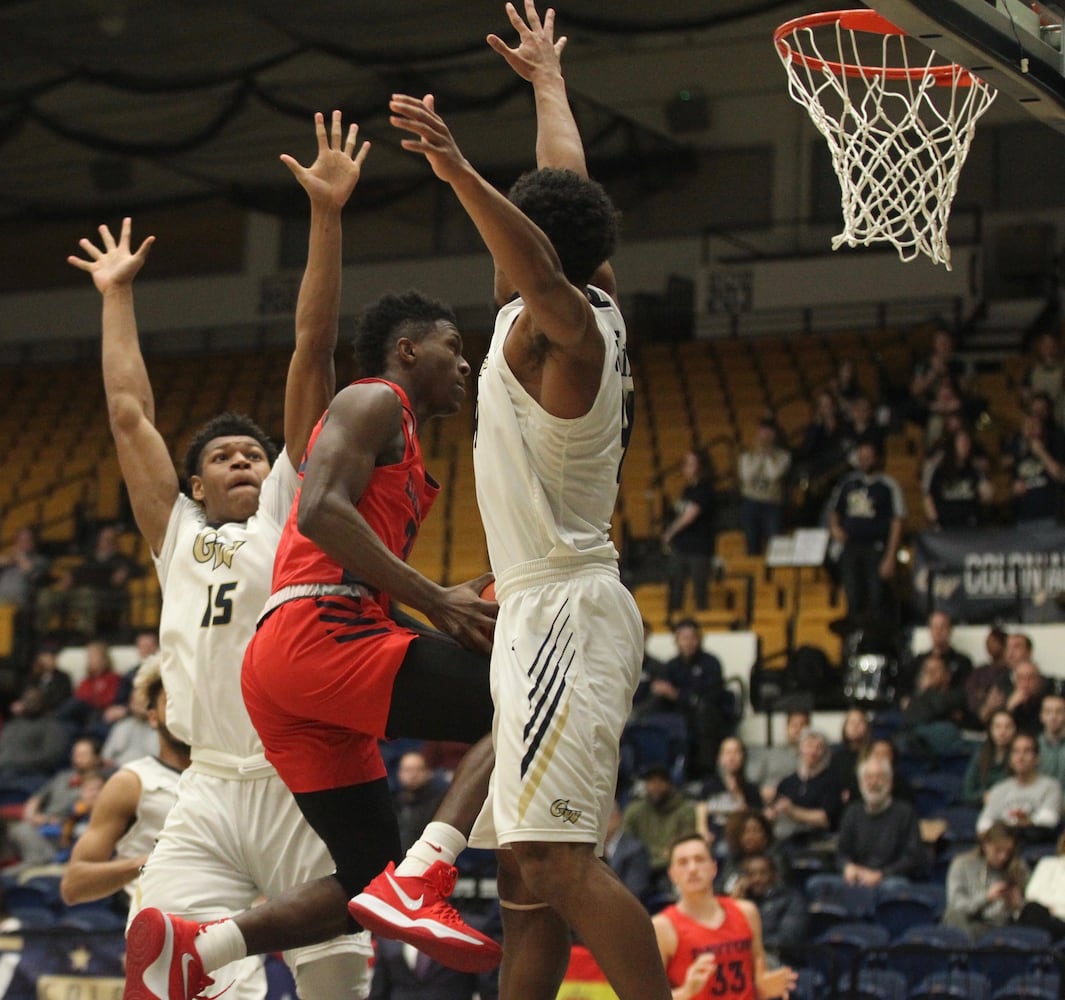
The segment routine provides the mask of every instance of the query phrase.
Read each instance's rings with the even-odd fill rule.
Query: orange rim
[[[861,77],[876,75],[888,80],[918,80],[931,76],[937,85],[971,86],[976,80],[969,71],[954,64],[916,68],[869,66],[825,60],[797,51],[789,42],[789,37],[799,30],[838,25],[843,29],[874,34],[903,36],[907,34],[871,8],[846,10],[816,13],[795,18],[779,26],[774,33],[774,43],[783,58],[796,61],[815,71],[830,71],[838,76]]]

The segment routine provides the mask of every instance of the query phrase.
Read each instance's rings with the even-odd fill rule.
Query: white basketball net
[[[960,172],[968,153],[977,122],[995,98],[997,91],[962,68],[944,63],[934,52],[904,34],[886,34],[842,27],[838,20],[819,26],[797,27],[778,39],[777,50],[788,74],[790,96],[806,108],[815,126],[827,139],[833,166],[841,187],[844,230],[832,239],[832,248],[890,242],[905,262],[922,253],[951,269],[946,230]],[[879,62],[869,54],[870,43],[879,45]]]

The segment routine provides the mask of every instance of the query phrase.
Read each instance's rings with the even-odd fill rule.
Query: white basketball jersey
[[[136,857],[150,853],[167,816],[177,799],[177,788],[180,772],[164,764],[154,757],[148,756],[130,762],[123,768],[136,774],[141,784],[141,792],[133,824],[116,843],[115,853],[118,858]],[[126,887],[132,899],[136,890],[136,881]]]
[[[262,486],[259,510],[249,521],[210,526],[200,505],[181,493],[172,510],[161,552],[154,558],[163,596],[160,626],[161,670],[167,698],[167,726],[176,738],[189,744],[193,751],[204,749],[237,758],[262,757],[262,745],[245,709],[241,688],[242,659],[271,588],[274,557],[298,484],[297,474],[283,451]]]
[[[491,343],[479,376],[474,458],[477,498],[485,530],[492,568],[497,576],[524,563],[547,558],[618,559],[609,532],[616,499],[621,462],[631,429],[633,382],[627,358],[625,325],[616,304],[603,292],[591,287],[586,290],[606,349],[597,396],[588,414],[567,420],[547,413],[522,387],[504,359],[504,340],[524,305],[520,297],[506,304],[498,313]]]

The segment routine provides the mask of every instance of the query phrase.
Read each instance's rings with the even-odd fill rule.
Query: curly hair
[[[145,658],[136,671],[133,683],[133,690],[143,693],[146,705],[150,708],[155,708],[164,688],[161,676],[161,653],[154,653]]]
[[[272,467],[278,453],[277,448],[263,429],[248,416],[227,411],[215,416],[202,426],[190,442],[186,452],[184,463],[184,472],[186,483],[201,473],[202,454],[208,443],[217,437],[240,436],[251,437],[258,441],[266,453],[269,462]]]
[[[618,229],[618,214],[605,190],[599,183],[583,177],[571,170],[546,168],[524,173],[509,190],[508,199],[546,234],[559,257],[566,277],[573,284],[583,288],[598,267],[613,255],[617,243]]]
[[[391,347],[401,337],[406,336],[417,341],[424,337],[439,321],[458,326],[455,314],[449,306],[429,298],[414,289],[400,293],[387,294],[365,309],[356,321],[355,332],[352,343],[360,375],[365,378],[379,376],[385,371]]]

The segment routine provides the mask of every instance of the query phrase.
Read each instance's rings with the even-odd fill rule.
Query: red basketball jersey
[[[373,530],[393,554],[406,561],[422,523],[439,492],[439,487],[426,472],[416,432],[416,422],[407,396],[401,387],[384,379],[362,379],[353,384],[381,382],[395,391],[403,407],[404,456],[399,463],[376,467],[365,491],[355,506]],[[272,592],[293,584],[323,583],[328,584],[363,583],[299,532],[297,517],[300,489],[290,510],[275,559]],[[301,483],[304,469],[323,425],[324,416],[313,429],[299,472]],[[381,594],[379,600],[387,612],[389,602],[388,596]]]
[[[713,952],[717,963],[716,971],[702,991],[695,996],[697,1000],[756,1000],[751,928],[740,907],[730,897],[719,897],[718,901],[725,911],[725,919],[719,928],[712,928],[691,919],[679,911],[676,906],[670,906],[662,911],[676,929],[678,941],[676,950],[666,969],[670,984],[675,988],[683,983],[687,970],[698,957],[707,952]]]

